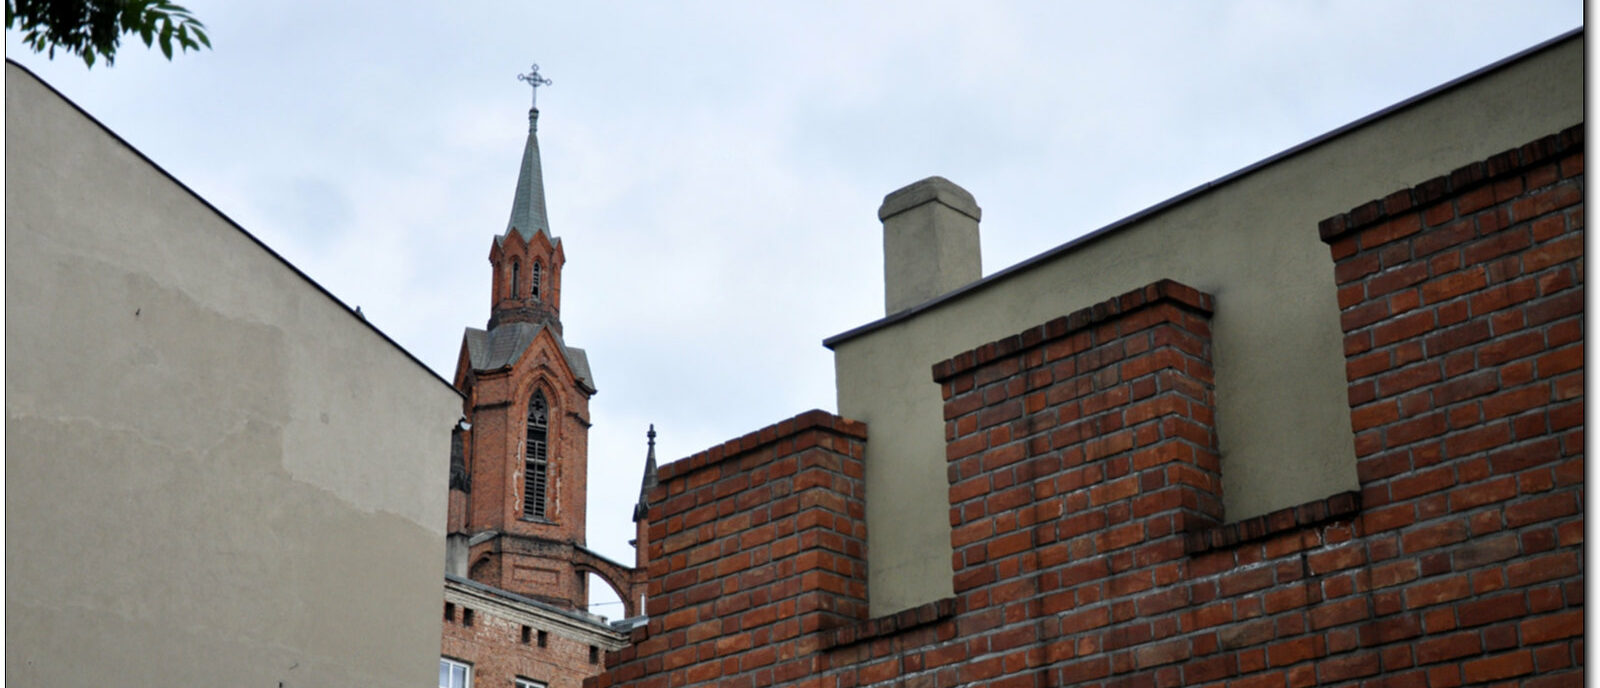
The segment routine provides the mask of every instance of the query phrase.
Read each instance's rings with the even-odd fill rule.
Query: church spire
[[[494,270],[489,329],[494,330],[501,324],[518,322],[550,328],[559,336],[562,330],[559,317],[561,286],[561,267],[565,260],[565,251],[560,240],[552,234],[548,223],[537,130],[538,110],[535,102],[529,111],[529,129],[519,170],[510,217],[504,233],[495,235],[489,258]],[[550,80],[540,76],[536,63],[530,73],[517,76],[537,91],[537,87],[551,84]]]
[[[539,232],[550,236],[546,209],[540,152],[537,137],[537,123],[539,111],[536,105],[536,95],[538,86],[552,85],[552,80],[540,76],[538,64],[534,64],[530,73],[518,75],[518,79],[527,83],[532,87],[534,98],[529,111],[529,129],[520,166],[511,214],[505,232],[519,231],[525,239],[530,240]]]

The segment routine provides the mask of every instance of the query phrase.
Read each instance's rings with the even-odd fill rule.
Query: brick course
[[[831,508],[818,524],[850,548],[828,554],[831,607],[796,604],[803,590],[821,594],[821,576],[800,587],[802,546],[775,547],[779,534],[798,531],[797,510],[771,518],[794,478],[776,472],[782,438],[812,437],[857,460],[865,433],[839,432],[860,425],[815,412],[808,432],[770,428],[664,468],[651,512],[651,621],[589,686],[916,686],[1169,686],[1199,684],[1244,688],[1297,688],[1322,683],[1435,687],[1514,682],[1531,686],[1580,685],[1583,678],[1582,126],[1578,126],[1356,208],[1319,224],[1333,259],[1343,327],[1360,490],[1231,524],[1221,512],[1208,319],[1217,303],[1196,289],[1164,280],[933,365],[944,394],[955,597],[879,619],[861,618],[859,534],[859,478],[824,470]]]

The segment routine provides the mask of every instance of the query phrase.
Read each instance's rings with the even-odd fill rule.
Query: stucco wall
[[[1582,121],[1582,37],[1577,37],[1228,181],[1090,242],[986,283],[904,319],[833,343],[839,415],[867,422],[873,434],[866,455],[871,613],[887,614],[951,594],[945,443],[939,388],[931,379],[930,365],[946,357],[1159,279],[1175,279],[1217,296],[1214,330],[1217,413],[1227,518],[1234,521],[1357,487],[1333,267],[1316,231],[1317,221],[1389,192]]]
[[[18,685],[428,685],[437,671],[450,427],[460,415],[460,396],[436,376],[24,70],[10,63],[6,68],[6,645],[6,678]]]

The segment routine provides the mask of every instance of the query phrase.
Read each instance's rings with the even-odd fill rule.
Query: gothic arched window
[[[517,297],[520,291],[520,265],[516,262],[512,262],[511,267],[511,287],[510,292],[513,298]]]
[[[523,517],[527,519],[546,520],[546,496],[548,465],[547,443],[549,409],[542,392],[536,392],[529,404],[526,431]]]
[[[541,278],[542,268],[540,263],[536,261],[532,264],[530,281],[531,283],[531,297],[535,300],[539,300],[540,296]]]

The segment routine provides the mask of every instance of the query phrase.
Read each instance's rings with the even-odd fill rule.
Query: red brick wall
[[[541,332],[511,370],[480,374],[468,394],[469,421],[473,424],[468,465],[473,480],[467,527],[473,531],[491,528],[519,534],[583,543],[585,539],[589,396],[568,372],[553,340]],[[535,390],[542,391],[549,405],[547,514],[548,524],[522,520],[523,456],[528,408]]]
[[[451,614],[444,619],[441,655],[472,665],[474,686],[509,688],[518,677],[546,682],[550,688],[580,688],[584,679],[601,671],[603,664],[590,662],[590,644],[546,630],[546,647],[538,647],[538,628],[529,625],[529,643],[522,642],[522,622],[495,615],[492,610],[459,604],[450,604]],[[473,611],[473,624],[467,627],[464,620],[468,609]]]
[[[742,672],[719,648],[767,648],[769,639],[713,613],[720,601],[652,596],[650,632],[594,684],[659,687],[722,683],[740,686],[1137,686],[1216,685],[1231,688],[1295,688],[1324,683],[1440,688],[1469,684],[1580,685],[1583,677],[1582,252],[1582,133],[1581,126],[1388,196],[1320,224],[1331,247],[1343,320],[1360,490],[1239,522],[1221,524],[1210,377],[1209,296],[1172,282],[1157,283],[934,365],[946,402],[955,597],[885,618],[850,622],[772,644],[775,662],[807,671]],[[693,530],[668,530],[652,509],[651,538],[691,537],[679,555],[652,559],[651,583],[674,591],[743,560],[737,548],[692,548],[715,533],[719,543],[736,542],[749,525],[699,495],[741,475],[737,470],[699,479],[674,514],[701,505]],[[782,580],[738,595],[780,594]],[[761,629],[793,620],[780,609]],[[663,638],[665,619],[687,635]],[[696,638],[692,623],[717,620]]]
[[[478,374],[468,391],[467,416],[472,424],[467,462],[472,488],[471,493],[451,492],[462,504],[463,522],[450,524],[455,532],[476,533],[491,529],[525,538],[496,538],[475,546],[468,554],[468,575],[474,580],[570,608],[584,609],[588,597],[587,580],[574,565],[571,544],[586,544],[588,394],[570,374],[553,339],[542,331],[511,369]],[[522,519],[523,451],[528,407],[535,389],[542,391],[550,407],[547,522],[536,522]]]
[[[520,232],[510,232],[497,238],[491,249],[489,257],[493,272],[491,293],[492,301],[490,326],[505,322],[546,322],[559,333],[562,329],[559,317],[564,247],[544,233],[536,233],[532,240],[524,240]],[[541,265],[540,290],[537,299],[532,294],[530,276],[533,264]],[[518,284],[514,293],[512,287],[512,265],[517,265]]]
[[[1233,567],[1193,570],[1184,533],[1216,527],[1222,516],[1219,464],[1214,423],[1209,319],[1214,303],[1208,294],[1165,280],[934,365],[945,396],[955,581],[956,643],[920,651],[925,681],[934,686],[973,683],[1076,684],[1123,676],[1133,683],[1150,682],[1206,681],[1214,663],[1190,662],[1219,647],[1198,638],[1194,607],[1226,600],[1247,590]],[[1197,675],[1184,677],[1178,664],[1192,664]]]
[[[1335,257],[1363,506],[1362,526],[1373,583],[1393,586],[1379,598],[1404,607],[1383,621],[1416,637],[1408,642],[1413,661],[1434,685],[1516,678],[1539,684],[1581,683],[1583,491],[1583,130],[1581,125],[1362,206],[1320,225]]]
[[[648,625],[633,632],[633,644],[607,658],[611,670],[589,685],[599,688],[621,683],[655,687],[712,683],[730,686],[772,685],[797,681],[814,671],[820,631],[865,617],[865,539],[862,455],[866,430],[862,424],[814,410],[661,468],[650,499]]]

